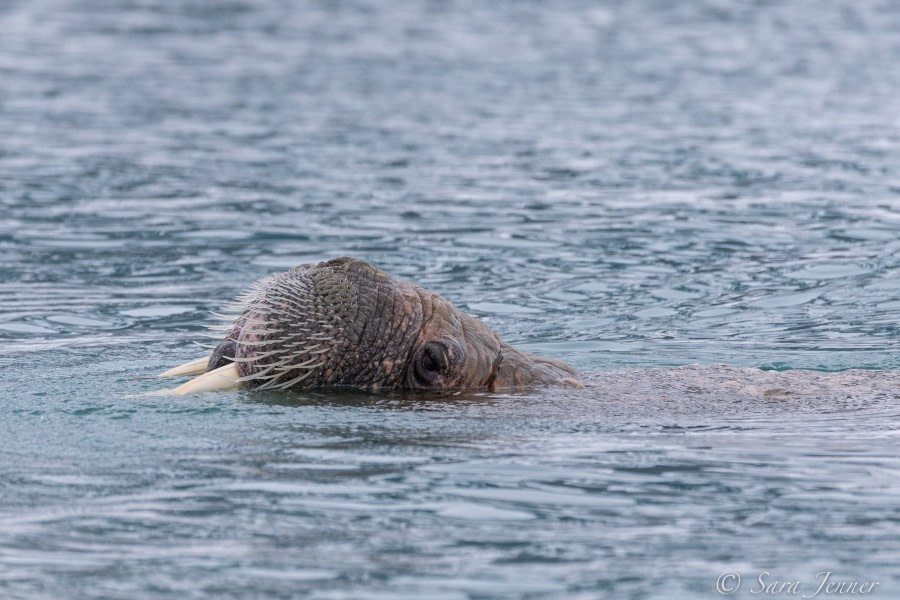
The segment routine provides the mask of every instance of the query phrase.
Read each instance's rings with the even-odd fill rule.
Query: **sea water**
[[[4,598],[696,598],[813,595],[823,578],[873,585],[868,597],[900,595],[900,359],[900,9],[892,2],[369,2],[9,0],[0,4],[0,595]],[[209,314],[257,278],[301,263],[353,255],[440,293],[523,349],[567,360],[584,372],[588,388],[427,396],[341,392],[208,394],[186,397],[134,397],[169,385],[154,374],[201,355]]]

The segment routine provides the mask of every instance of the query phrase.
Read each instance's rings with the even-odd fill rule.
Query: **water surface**
[[[716,598],[715,581],[726,570],[742,574],[744,597],[760,571],[814,585],[818,571],[880,583],[874,596],[895,597],[900,587],[900,515],[897,386],[900,249],[900,10],[891,2],[554,2],[119,2],[32,0],[0,4],[0,484],[0,596],[12,598],[496,598]],[[208,314],[259,276],[343,254],[362,258],[441,293],[526,350],[564,358],[588,373],[590,389],[435,397],[227,393],[174,399],[129,397],[161,386],[151,375],[198,355]],[[787,370],[755,373],[695,364]]]

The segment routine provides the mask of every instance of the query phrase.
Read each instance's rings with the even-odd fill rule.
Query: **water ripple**
[[[599,598],[694,598],[712,595],[717,574],[737,569],[746,577],[777,567],[783,579],[811,579],[822,570],[879,581],[885,598],[899,588],[897,379],[900,294],[900,46],[900,13],[892,2],[670,3],[648,0],[605,6],[579,0],[543,3],[252,2],[35,0],[0,2],[0,421],[0,596],[15,598]],[[153,374],[191,357],[209,313],[260,276],[301,263],[352,254],[442,293],[526,350],[566,358],[588,372],[589,390],[421,397],[312,392],[300,395],[235,393],[185,399],[131,397],[160,387]]]

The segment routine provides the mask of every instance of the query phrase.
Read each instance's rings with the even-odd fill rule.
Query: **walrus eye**
[[[447,349],[443,344],[436,342],[429,342],[422,347],[416,362],[416,374],[419,379],[426,383],[432,383],[440,375],[447,370],[449,361]]]

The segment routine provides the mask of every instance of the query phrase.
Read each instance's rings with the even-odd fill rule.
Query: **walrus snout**
[[[487,324],[458,310],[440,295],[410,283],[396,279],[366,262],[346,257],[316,264],[303,265],[257,282],[230,307],[224,337],[208,359],[197,359],[163,374],[200,376],[173,391],[180,394],[245,385],[265,389],[295,389],[308,387],[349,386],[372,390],[395,389],[500,389],[558,383],[577,384],[575,369],[563,362],[522,353],[501,340]]]

